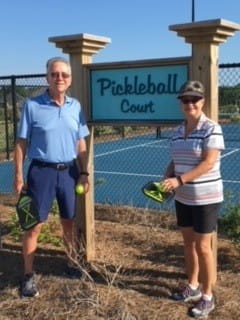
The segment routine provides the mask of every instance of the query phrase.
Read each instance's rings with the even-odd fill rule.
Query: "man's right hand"
[[[24,187],[25,186],[23,178],[15,177],[14,179],[14,183],[13,187],[17,195],[19,195]]]

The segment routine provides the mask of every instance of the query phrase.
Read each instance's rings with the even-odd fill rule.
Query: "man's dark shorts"
[[[64,219],[72,219],[75,214],[75,186],[77,182],[79,175],[77,166],[74,160],[65,170],[57,170],[53,167],[43,166],[33,161],[29,167],[27,178],[28,194],[34,199],[39,211],[40,220],[43,221],[47,220],[49,212],[50,212],[54,199],[56,199],[58,203],[60,216]]]
[[[177,225],[180,227],[192,227],[195,232],[200,233],[211,233],[216,229],[218,216],[220,211],[221,203],[217,203],[206,205],[188,205],[178,202],[180,201],[175,201],[176,212],[177,220]]]

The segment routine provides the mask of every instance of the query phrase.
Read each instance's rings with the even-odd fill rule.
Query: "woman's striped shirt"
[[[170,147],[171,154],[174,164],[175,176],[181,175],[191,170],[199,164],[202,160],[202,151],[212,149],[224,150],[224,141],[221,127],[216,123],[202,114],[196,127],[185,139],[185,125],[183,124],[174,129]],[[223,202],[223,186],[220,171],[220,152],[219,157],[211,170],[192,181],[187,183],[176,189],[175,199],[182,203],[189,205],[202,205]]]

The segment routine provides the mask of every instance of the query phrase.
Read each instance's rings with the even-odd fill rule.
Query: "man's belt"
[[[73,165],[74,161],[75,160],[69,161],[71,162],[56,163],[46,162],[35,159],[33,159],[32,162],[33,165],[36,165],[42,167],[47,167],[52,168],[59,171],[64,170],[65,170]]]

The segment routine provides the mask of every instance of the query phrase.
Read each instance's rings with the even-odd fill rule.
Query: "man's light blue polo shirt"
[[[80,103],[75,99],[68,96],[65,97],[65,103],[60,107],[50,98],[47,91],[42,95],[31,98],[26,100],[23,107],[18,132],[18,138],[28,139],[28,148],[27,155],[29,159],[37,159],[42,161],[58,163],[61,162],[69,162],[77,157],[77,144],[78,140],[83,138],[90,134],[86,123]]]

